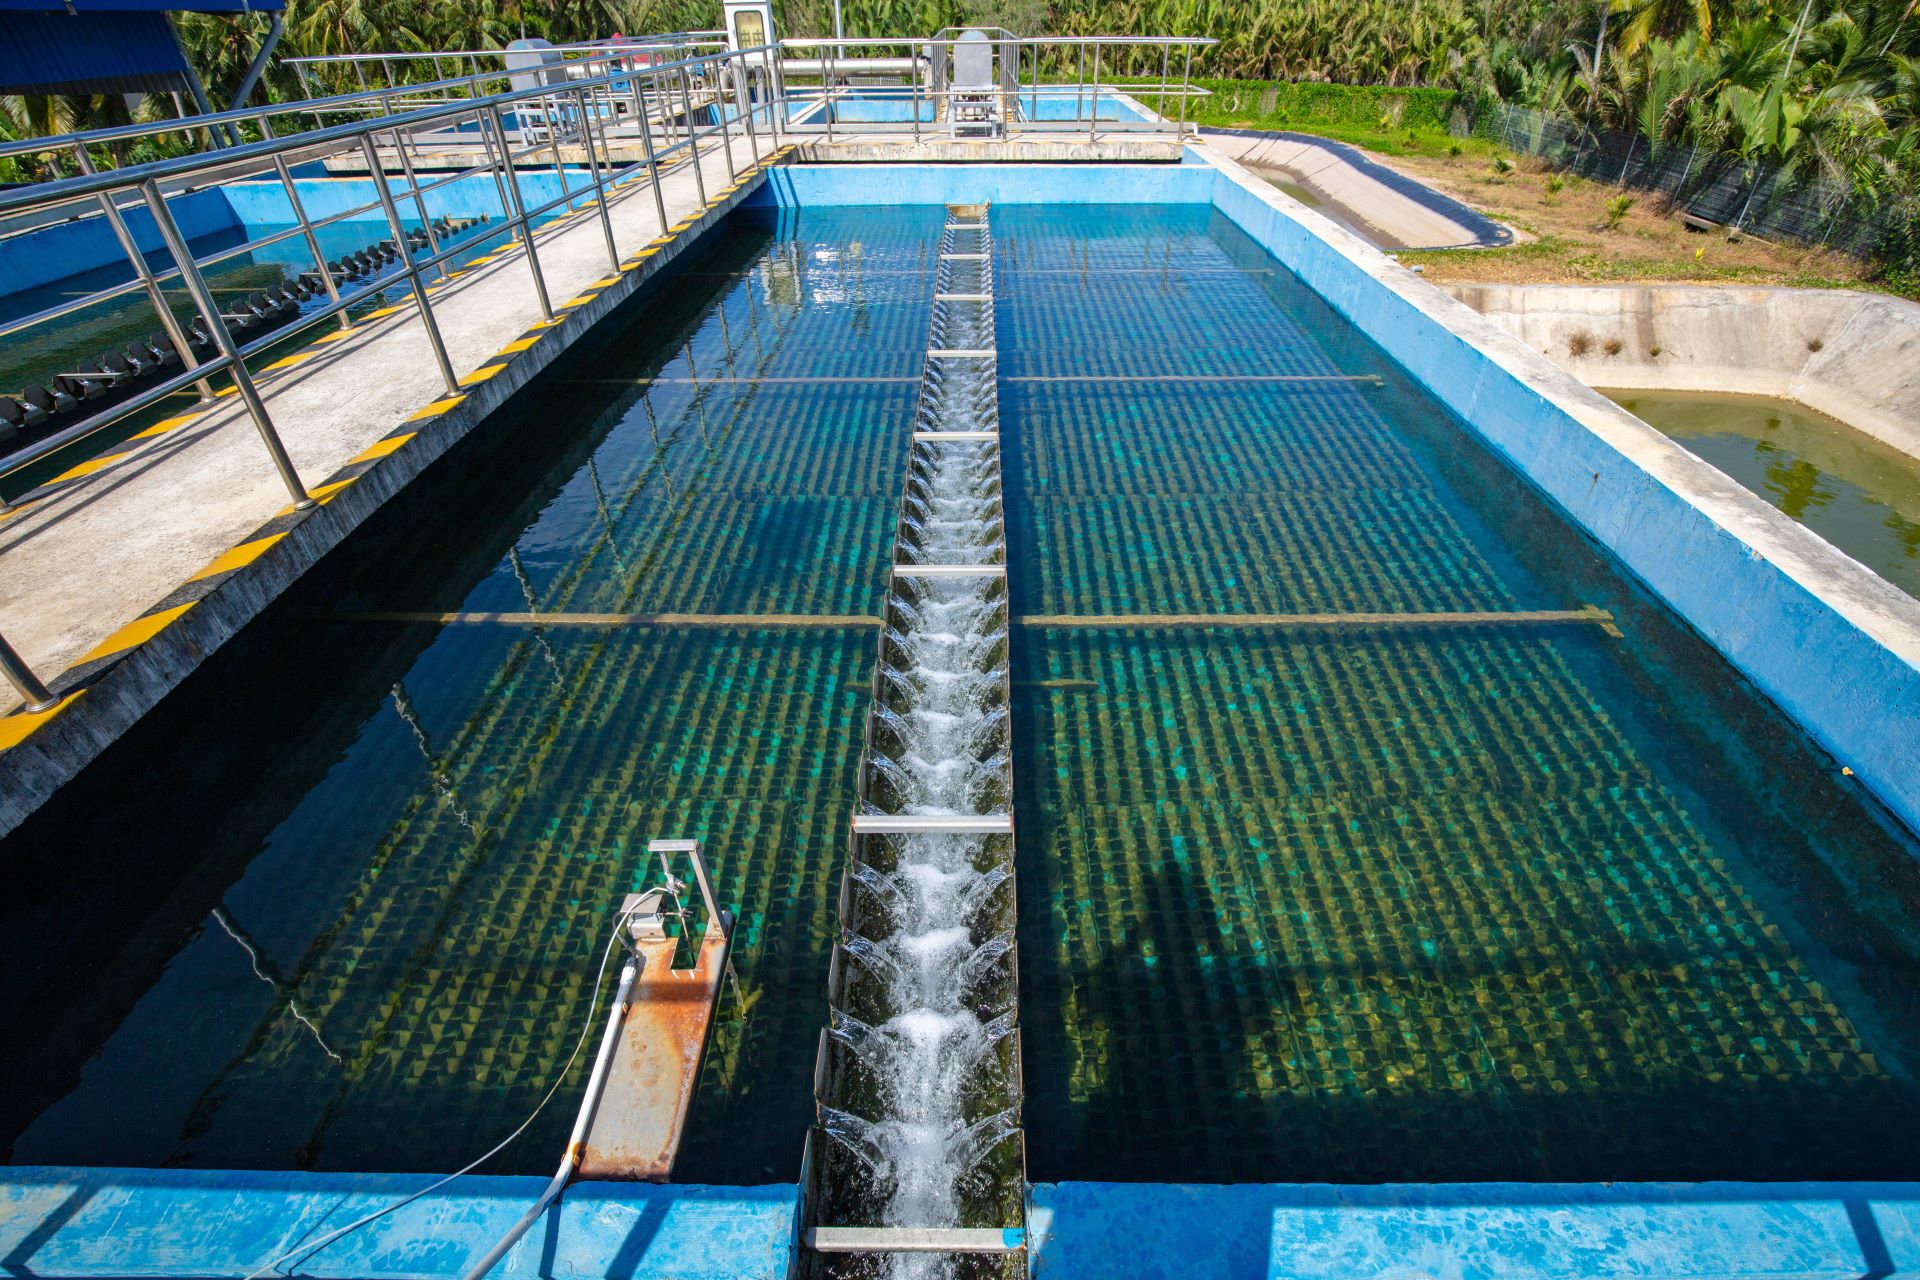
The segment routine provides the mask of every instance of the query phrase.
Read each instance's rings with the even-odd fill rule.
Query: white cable
[[[515,1130],[493,1148],[460,1169],[378,1210],[335,1230],[312,1244],[303,1244],[277,1257],[248,1274],[243,1280],[256,1280],[298,1256],[303,1261],[357,1230],[408,1205],[470,1172],[503,1150],[524,1133],[555,1095],[568,1076],[592,1029],[599,996],[610,958],[626,924],[630,911],[622,913],[603,952],[581,1033],[566,1064],[537,1106]]]

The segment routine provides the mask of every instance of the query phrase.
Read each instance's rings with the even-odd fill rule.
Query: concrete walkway
[[[649,186],[634,182],[608,201],[617,261],[610,256],[596,205],[543,228],[535,243],[556,319],[543,318],[524,251],[517,246],[489,255],[433,291],[433,312],[464,391],[450,395],[413,302],[375,312],[347,332],[315,325],[312,345],[256,374],[271,416],[303,481],[323,507],[297,514],[237,396],[163,422],[0,518],[0,631],[64,701],[50,713],[26,715],[10,688],[1,687],[0,743],[0,832],[4,832],[359,522],[387,494],[396,490],[762,180],[744,132],[732,137],[733,160],[746,172],[736,181],[716,136],[699,160],[706,200],[687,161],[661,177],[669,224],[664,233]],[[165,654],[153,642],[190,613],[197,630]],[[758,160],[774,155],[772,141],[762,136]],[[129,676],[107,668],[142,667]]]
[[[1215,151],[1254,168],[1278,171],[1339,211],[1344,219],[1378,246],[1386,249],[1476,247],[1507,242],[1510,232],[1449,197],[1385,168],[1348,145],[1304,135],[1204,128],[1201,139]]]

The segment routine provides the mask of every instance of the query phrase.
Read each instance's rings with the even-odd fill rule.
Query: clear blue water
[[[1913,845],[1737,677],[1311,294],[1228,224],[1198,209],[1002,209],[994,213],[1013,619],[1022,1026],[1029,1173],[1036,1179],[1275,1180],[1910,1177],[1920,1141],[1920,866]],[[512,1128],[548,1086],[583,1020],[601,933],[654,835],[700,835],[743,924],[731,994],[700,1084],[679,1177],[752,1183],[797,1175],[874,645],[922,351],[940,209],[810,211],[765,225],[736,216],[703,257],[551,372],[350,541],[0,849],[14,875],[0,914],[0,1139],[15,1162],[369,1169],[452,1167]],[[1588,623],[1417,629],[1126,622],[1129,616],[1581,608],[1609,610],[1622,635]],[[445,625],[393,615],[468,612],[782,614],[781,625]],[[558,1107],[499,1166],[523,1173],[549,1168],[571,1117]]]

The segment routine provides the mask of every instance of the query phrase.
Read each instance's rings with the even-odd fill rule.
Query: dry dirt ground
[[[1427,278],[1437,281],[1531,283],[1679,282],[1874,288],[1859,262],[1843,254],[1743,237],[1735,241],[1721,231],[1691,231],[1654,196],[1556,173],[1530,158],[1504,156],[1508,171],[1498,171],[1499,155],[1477,148],[1454,157],[1441,144],[1374,158],[1473,206],[1516,230],[1516,243],[1494,250],[1403,252],[1403,262],[1421,265]],[[1625,194],[1634,201],[1617,226],[1608,229],[1608,202]]]

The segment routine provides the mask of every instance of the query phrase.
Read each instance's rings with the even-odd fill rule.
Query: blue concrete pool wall
[[[18,1167],[0,1172],[0,1275],[59,1277],[243,1276],[435,1181],[434,1176]],[[510,1280],[562,1277],[620,1277],[632,1280],[767,1280],[787,1275],[799,1203],[795,1186],[727,1187],[580,1182],[506,1257],[492,1276]],[[512,1226],[546,1186],[546,1178],[473,1176],[453,1183],[275,1273],[358,1280],[436,1280],[458,1277]]]
[[[51,284],[69,276],[104,267],[124,265],[126,258],[110,225],[99,215],[50,225],[0,241],[0,297]],[[276,180],[234,183],[169,197],[168,206],[189,240],[224,231],[286,226],[297,221],[284,185]],[[428,211],[434,218],[502,218],[499,190],[490,176],[478,174],[454,181],[426,195]],[[306,177],[295,181],[309,218],[324,219],[376,200],[371,179],[348,177]],[[519,176],[523,201],[530,206],[544,204],[562,193],[557,174],[532,170]],[[140,248],[151,255],[163,250],[159,230],[144,207],[129,204],[123,214]],[[384,212],[376,205],[350,216],[348,222],[385,226]],[[570,174],[568,185],[577,192],[591,184],[585,170]],[[402,218],[418,220],[418,213],[410,199],[398,204]],[[395,178],[388,184],[396,193],[404,189],[404,179]]]
[[[1258,181],[1195,150],[1182,165],[871,165],[850,174],[833,166],[784,166],[772,171],[752,202],[765,205],[927,204],[988,200],[1003,204],[1211,203],[1358,327],[1738,667],[1911,827],[1920,828],[1920,605],[1880,581],[1459,303],[1411,276],[1384,255]],[[1692,493],[1712,493],[1711,515],[1661,475],[1682,472]],[[1802,580],[1815,574],[1828,580],[1819,594]]]
[[[1221,167],[1213,203],[1365,333],[1417,381],[1473,429],[1792,716],[1908,824],[1920,825],[1920,605],[1870,574],[1459,303],[1414,279],[1386,257],[1260,183]],[[1674,486],[1712,496],[1712,515]],[[1818,594],[1802,579],[1824,579]]]
[[[1230,1186],[1063,1183],[1033,1186],[1028,1227],[1034,1280],[1169,1280],[1190,1277],[1274,1280],[1354,1280],[1361,1277],[1450,1280],[1855,1280],[1911,1280],[1920,1274],[1920,1188],[1912,1184],[1470,1184],[1405,1186],[1248,1185]]]

